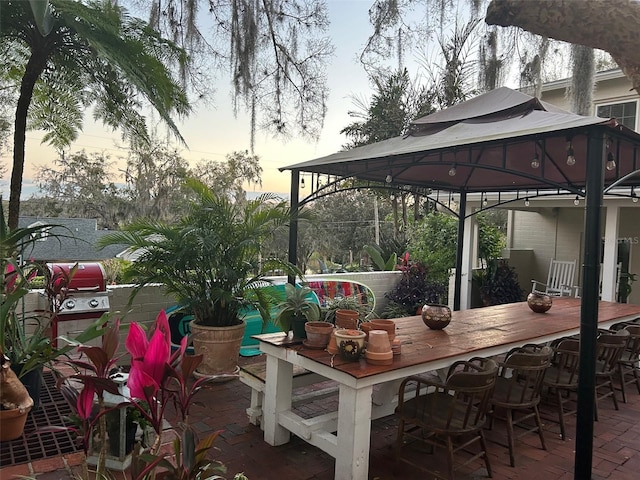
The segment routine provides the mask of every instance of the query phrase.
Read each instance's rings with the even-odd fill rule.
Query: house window
[[[45,228],[30,234],[31,239],[37,241],[46,241],[49,234],[49,228]],[[46,223],[39,221],[28,226],[28,228],[43,227],[47,225]]]
[[[618,122],[631,129],[636,131],[636,121],[637,101],[632,101],[628,102],[597,106],[597,116],[604,118],[616,118]]]

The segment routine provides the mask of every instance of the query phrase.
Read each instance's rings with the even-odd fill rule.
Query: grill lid
[[[106,291],[106,276],[103,266],[97,262],[89,262],[85,263],[78,263],[78,267],[73,277],[69,278],[70,272],[76,263],[48,263],[47,266],[51,275],[51,281],[55,284],[63,283],[68,285],[69,292],[102,292]]]

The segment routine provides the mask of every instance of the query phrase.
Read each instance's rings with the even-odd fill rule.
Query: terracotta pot
[[[0,410],[0,441],[7,441],[14,440],[22,436],[28,413],[31,409],[31,407],[23,409]]]
[[[338,328],[349,329],[357,329],[358,327],[359,314],[356,310],[338,309],[335,313],[335,323]]]
[[[435,330],[440,330],[446,327],[451,322],[451,311],[448,306],[440,304],[428,304],[423,306],[422,311],[422,319],[426,326]]]
[[[367,343],[367,352],[378,353],[386,353],[391,352],[391,345],[387,331],[383,330],[371,330],[369,333],[369,339]]]
[[[337,329],[335,332],[336,342],[341,356],[344,360],[351,361],[358,361],[364,349],[365,339],[365,333],[359,330],[349,329]]]
[[[190,325],[194,348],[196,354],[203,354],[203,360],[197,369],[197,373],[207,376],[216,375],[234,374],[238,369],[237,364],[240,348],[246,325],[244,321],[238,325],[227,327],[213,327],[200,325],[192,321]]]
[[[552,298],[548,295],[536,292],[533,292],[528,295],[527,299],[527,303],[530,309],[536,313],[544,313],[550,309],[552,305]]]
[[[395,338],[396,332],[396,326],[394,320],[384,319],[372,319],[371,322],[375,330],[385,330],[388,334],[390,343]]]
[[[335,334],[336,329],[334,328],[331,333],[329,341],[326,348],[327,352],[331,354],[332,355],[339,353],[339,351]]]
[[[320,347],[325,348],[329,342],[331,334],[335,327],[331,323],[322,321],[305,322],[305,328],[307,339],[307,344],[311,346]]]
[[[365,333],[365,341],[368,341],[369,332],[373,329],[374,329],[374,325],[370,322],[364,322],[360,324],[360,330],[364,331]]]

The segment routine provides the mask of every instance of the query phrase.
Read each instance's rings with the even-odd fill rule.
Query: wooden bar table
[[[398,383],[407,376],[445,368],[458,360],[466,360],[475,356],[486,357],[501,354],[526,343],[543,343],[565,336],[579,333],[580,315],[580,299],[563,297],[553,299],[553,307],[544,314],[532,312],[524,302],[453,312],[451,323],[443,330],[431,330],[424,325],[420,316],[415,316],[395,319],[397,336],[402,342],[401,354],[394,357],[392,365],[385,366],[369,365],[362,359],[356,362],[348,362],[323,350],[308,349],[281,333],[257,335],[261,349],[266,355],[266,379],[263,408],[264,440],[271,445],[280,445],[288,442],[291,432],[335,458],[335,480],[364,480],[368,478],[369,455],[371,420],[392,414],[395,408]],[[291,406],[293,365],[304,368],[339,383],[338,411],[305,420],[293,412]],[[600,328],[607,328],[618,322],[630,320],[640,316],[640,306],[601,301],[599,305],[598,322]]]

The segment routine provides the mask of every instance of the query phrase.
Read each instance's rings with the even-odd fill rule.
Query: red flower
[[[163,385],[171,356],[170,332],[166,313],[162,310],[156,319],[156,324],[150,342],[140,324],[132,322],[125,344],[132,357],[131,368],[127,384],[129,388],[131,397],[148,401]]]
[[[77,412],[79,417],[83,420],[88,420],[91,415],[93,407],[95,391],[95,387],[93,382],[86,382],[83,387],[77,399]]]

